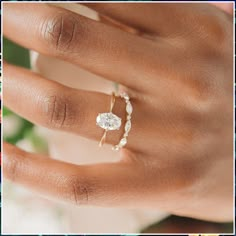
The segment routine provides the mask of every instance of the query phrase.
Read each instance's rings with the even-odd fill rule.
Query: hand
[[[37,154],[27,153],[9,144],[4,144],[4,176],[9,179],[39,192],[75,203],[104,206],[147,207],[161,209],[175,214],[215,221],[228,221],[233,219],[233,82],[232,17],[213,6],[205,3],[183,4],[86,4],[97,11],[106,18],[114,20],[120,24],[112,24],[94,21],[68,11],[44,4],[16,3],[12,4],[4,3],[3,8],[4,14],[3,23],[5,36],[26,47],[47,55],[69,61],[107,79],[121,84],[123,89],[130,95],[133,107],[132,126],[127,145],[121,152],[121,161],[117,163],[109,163],[80,166],[42,157]],[[98,113],[109,111],[110,95],[95,92],[72,89],[47,79],[38,74],[4,63],[4,104],[20,115],[35,123],[51,128],[75,133],[82,136],[99,141],[104,131],[94,124]],[[118,131],[108,132],[107,143],[116,145],[123,133],[123,127]],[[125,119],[125,102],[118,97],[113,112]],[[129,30],[118,26],[122,24],[128,26]]]

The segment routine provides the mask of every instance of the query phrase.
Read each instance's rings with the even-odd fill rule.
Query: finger
[[[133,186],[137,186],[138,178],[138,168],[135,169],[131,162],[125,162],[90,165],[84,166],[80,166],[63,162],[48,158],[43,158],[37,154],[27,153],[9,144],[4,143],[3,154],[3,176],[8,179],[16,183],[24,186],[44,195],[64,200],[73,203],[81,205],[116,205],[128,198],[130,192]]]
[[[138,3],[132,4],[134,3],[115,3],[117,4],[109,3],[80,3],[96,11],[100,14],[111,18],[140,31],[154,34],[161,33],[161,27],[165,28],[161,21],[164,21],[163,16],[165,18],[169,17],[167,15],[168,12],[166,8],[165,13],[166,14],[162,13],[164,4],[149,3],[149,4]]]
[[[18,114],[34,123],[50,128],[62,130],[75,133],[81,136],[99,141],[105,130],[96,125],[96,118],[99,113],[109,112],[111,96],[102,93],[86,91],[69,88],[56,82],[45,79],[39,75],[25,69],[14,66],[8,64],[4,64],[4,104]],[[115,105],[113,109],[113,113],[122,118],[122,124],[119,130],[108,132],[107,136],[106,143],[117,144],[124,133],[124,122],[126,118],[125,103],[122,98],[116,98]],[[130,138],[130,145],[133,141]]]
[[[4,3],[3,8],[4,13],[3,28],[4,35],[14,41],[28,48],[75,63],[92,72],[125,85],[131,88],[142,88],[141,82],[145,80],[140,79],[139,83],[134,83],[140,75],[137,69],[146,66],[146,71],[151,71],[147,68],[150,64],[146,62],[155,60],[155,67],[161,70],[166,65],[164,61],[166,57],[166,50],[161,41],[159,45],[150,44],[150,40],[145,39],[108,25],[87,18],[63,9],[41,4]]]
[[[149,4],[140,3],[81,3],[96,11],[100,14],[105,15],[139,30],[140,31],[145,33],[150,34],[155,38],[155,36],[168,36],[181,35],[188,31],[190,32],[193,27],[193,24],[203,18],[203,15],[206,10],[210,20],[212,16],[220,13],[206,3],[147,3]],[[204,15],[205,23],[207,20],[207,15]]]

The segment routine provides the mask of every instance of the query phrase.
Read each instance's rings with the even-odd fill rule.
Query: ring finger
[[[104,113],[109,112],[111,96],[101,93],[74,89],[67,87],[56,82],[48,80],[35,73],[28,70],[4,63],[4,104],[18,114],[33,122],[50,128],[63,130],[75,133],[87,138],[96,140],[100,140],[103,134],[104,130],[95,124],[98,113]],[[117,96],[112,112],[122,119],[121,125],[120,129],[108,132],[106,142],[112,144],[117,144],[121,138],[124,132],[124,120],[126,119],[125,104],[124,100]],[[135,141],[130,139],[127,146],[131,147]]]

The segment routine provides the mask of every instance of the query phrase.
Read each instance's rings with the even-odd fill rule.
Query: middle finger
[[[4,22],[4,35],[10,39],[26,47],[48,55],[58,57],[64,60],[67,60],[103,77],[120,83],[130,88],[141,89],[144,80],[140,76],[140,68],[145,68],[146,71],[151,71],[151,66],[149,62],[155,60],[155,70],[162,70],[168,66],[168,62],[165,43],[160,40],[157,44],[147,39],[129,33],[115,27],[109,26],[103,23],[92,20],[66,10],[44,4],[16,3],[4,3],[3,7],[4,15],[3,24]]]

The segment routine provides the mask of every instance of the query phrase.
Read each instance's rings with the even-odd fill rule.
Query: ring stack
[[[107,131],[112,130],[119,130],[121,126],[121,118],[114,114],[112,112],[115,102],[116,97],[114,92],[113,94],[112,92],[110,108],[109,112],[103,113],[99,113],[96,119],[96,124],[101,127],[104,131],[103,135],[100,141],[99,146],[101,147],[105,142]],[[131,129],[131,116],[133,109],[130,100],[129,96],[125,93],[123,93],[119,96],[124,99],[126,104],[126,119],[124,127],[124,133],[118,144],[112,147],[112,150],[116,150],[117,151],[119,150],[127,144],[127,141],[128,135]]]
[[[121,139],[119,143],[116,145],[112,147],[112,150],[118,151],[122,148],[127,144],[127,141],[128,135],[131,129],[131,116],[133,109],[128,94],[124,93],[123,92],[120,96],[125,100],[126,106],[126,121],[124,129],[124,134]]]

